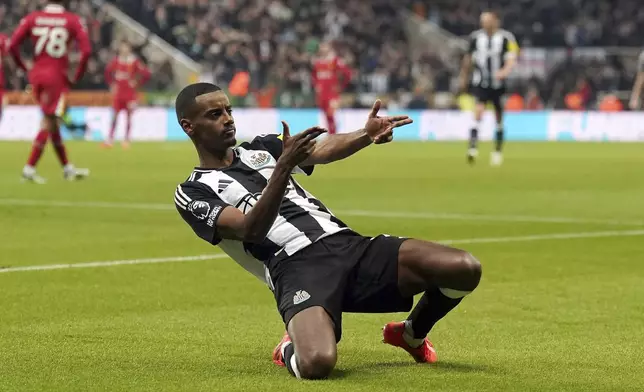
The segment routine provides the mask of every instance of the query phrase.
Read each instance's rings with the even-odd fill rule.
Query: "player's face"
[[[326,56],[330,54],[331,50],[331,48],[329,44],[327,43],[321,43],[320,46],[319,51],[321,56]]]
[[[232,108],[228,98],[225,93],[221,91],[217,91],[199,96],[196,100],[197,104],[197,109],[194,116],[190,121],[191,129],[187,130],[189,136],[209,150],[215,152],[223,151],[236,145],[236,130],[232,113]]]
[[[485,12],[481,14],[481,16],[480,21],[482,29],[483,29],[489,32],[494,31],[497,27],[497,19],[495,15],[489,12]]]
[[[121,44],[119,48],[119,54],[122,56],[127,56],[131,53],[131,49],[128,43],[121,43]]]

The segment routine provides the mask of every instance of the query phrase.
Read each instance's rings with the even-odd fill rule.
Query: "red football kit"
[[[133,55],[123,58],[120,56],[115,57],[108,65],[105,72],[105,77],[106,83],[114,88],[113,93],[113,110],[118,113],[122,110],[133,110],[137,101],[137,89],[148,81],[151,75],[150,71],[144,63]]]
[[[64,111],[64,95],[70,86],[70,82],[75,83],[81,78],[85,70],[91,51],[90,41],[79,16],[67,11],[62,6],[55,4],[50,4],[41,11],[35,11],[23,18],[11,39],[9,50],[17,65],[26,71],[27,69],[21,58],[20,47],[26,39],[30,39],[34,50],[34,59],[33,66],[28,73],[29,81],[33,88],[34,95],[45,115],[62,115]],[[81,55],[76,73],[71,82],[68,78],[69,62],[68,55],[71,50],[71,41],[76,41]]]
[[[328,56],[314,60],[313,66],[312,79],[316,94],[316,100],[318,107],[324,111],[328,125],[330,134],[336,133],[336,128],[334,116],[334,112],[337,107],[340,93],[344,90],[350,81],[351,77],[351,70],[346,66],[342,60],[335,56]]]

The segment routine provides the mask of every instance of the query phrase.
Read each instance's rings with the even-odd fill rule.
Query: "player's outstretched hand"
[[[288,125],[285,121],[282,121],[283,129],[282,137],[283,145],[283,151],[278,161],[284,164],[289,168],[292,169],[301,163],[309,157],[315,148],[316,143],[315,138],[327,132],[325,129],[318,127],[312,127],[292,137],[290,134],[290,129]]]
[[[414,121],[406,115],[380,117],[378,114],[382,104],[380,100],[376,100],[373,106],[370,114],[364,128],[366,133],[367,133],[375,144],[381,144],[389,142],[393,140],[393,130],[395,128],[410,124]]]

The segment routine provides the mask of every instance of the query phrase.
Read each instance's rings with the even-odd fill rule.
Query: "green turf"
[[[644,146],[635,144],[509,144],[504,167],[489,168],[485,150],[477,167],[466,167],[463,144],[395,144],[370,148],[347,161],[316,169],[313,176],[300,181],[354,228],[364,234],[388,233],[437,240],[450,240],[611,231],[618,232],[612,237],[462,244],[485,264],[481,287],[431,332],[441,362],[433,366],[415,365],[405,353],[380,343],[380,326],[405,315],[346,315],[337,371],[329,381],[309,383],[295,380],[270,362],[271,351],[284,331],[269,291],[230,260],[219,260],[77,269],[0,273],[0,391],[31,390],[87,391],[91,390],[344,391],[483,391],[582,391],[641,390],[644,383],[644,268],[642,264],[644,236],[622,236],[623,231],[644,229]],[[96,144],[69,143],[73,161],[92,168],[92,177],[86,182],[65,183],[49,149],[39,169],[49,182],[45,187],[19,183],[18,177],[29,147],[26,143],[0,143],[0,266],[7,267],[197,255],[219,252],[196,238],[172,208],[174,187],[188,175],[195,162],[189,143],[135,144],[131,151],[102,151]],[[381,215],[388,212],[419,213],[402,218],[364,215],[365,211]],[[572,217],[574,222],[540,222],[529,218]],[[127,205],[90,206],[73,202],[132,203]],[[72,202],[72,206],[57,205],[52,202]],[[462,214],[481,215],[475,221]],[[514,222],[511,216],[528,216]],[[19,206],[16,199],[32,204]],[[437,217],[438,213],[461,214]]]

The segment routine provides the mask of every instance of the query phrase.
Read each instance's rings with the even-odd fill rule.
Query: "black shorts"
[[[342,312],[367,313],[384,313],[410,311],[413,304],[413,297],[402,297],[398,287],[398,255],[400,246],[406,239],[389,236],[365,237],[351,231],[344,231],[318,241],[289,257],[276,257],[267,263],[274,294],[280,313],[286,326],[294,315],[305,309],[315,306],[322,306],[333,320],[337,342],[341,337]]]
[[[497,88],[499,89],[491,88],[487,88],[475,86],[472,89],[472,93],[478,103],[486,103],[491,102],[495,108],[495,109],[500,110],[502,109],[502,100],[505,93],[505,88]]]

